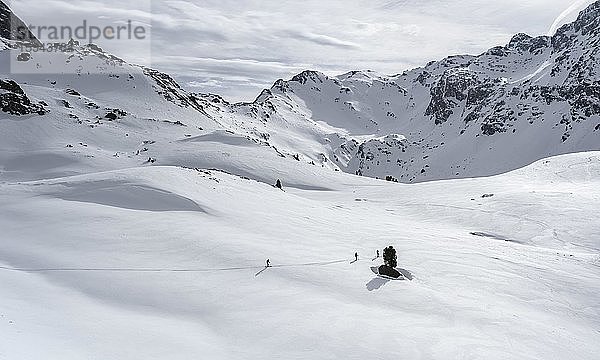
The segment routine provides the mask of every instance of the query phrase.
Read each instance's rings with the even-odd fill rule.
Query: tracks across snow
[[[36,272],[40,273],[49,272],[109,272],[154,273],[174,273],[213,272],[228,271],[251,270],[261,269],[265,267],[257,266],[228,267],[226,268],[208,268],[204,269],[200,268],[118,268],[88,268],[82,267],[78,268],[74,267],[70,268],[66,267],[62,268],[18,268],[14,267],[0,266],[0,270],[24,272]],[[347,262],[349,260],[345,259],[343,260],[337,260],[321,262],[315,262],[291,264],[281,264],[271,265],[267,268],[303,267],[322,266],[343,263]]]

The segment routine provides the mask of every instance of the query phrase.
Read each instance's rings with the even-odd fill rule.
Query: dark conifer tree
[[[394,268],[397,266],[397,257],[396,250],[391,246],[384,248],[383,255],[383,257],[385,265],[389,267]]]

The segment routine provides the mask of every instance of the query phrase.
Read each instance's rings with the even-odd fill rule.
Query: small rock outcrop
[[[33,114],[43,115],[47,113],[46,104],[42,103],[33,103],[18,84],[12,80],[0,80],[0,108],[3,112],[19,116]]]

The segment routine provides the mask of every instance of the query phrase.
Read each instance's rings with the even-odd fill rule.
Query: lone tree
[[[385,265],[391,268],[395,268],[397,265],[397,257],[396,250],[391,246],[384,248],[383,255],[383,257]]]

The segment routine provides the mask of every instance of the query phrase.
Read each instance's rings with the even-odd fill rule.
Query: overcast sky
[[[14,0],[9,4],[27,24],[59,25],[81,23],[84,18],[89,22],[122,24],[134,19],[134,24],[146,27],[151,35],[151,42],[122,42],[98,40],[102,47],[129,61],[148,65],[171,74],[185,87],[193,91],[218,93],[231,100],[250,100],[279,78],[288,78],[305,69],[313,69],[335,74],[351,70],[370,69],[386,74],[394,74],[452,54],[478,54],[493,46],[506,44],[515,33],[525,32],[531,35],[545,35],[561,24],[576,19],[577,12],[594,1],[590,0],[309,0],[296,1],[276,0],[165,0],[161,1],[133,0]]]

